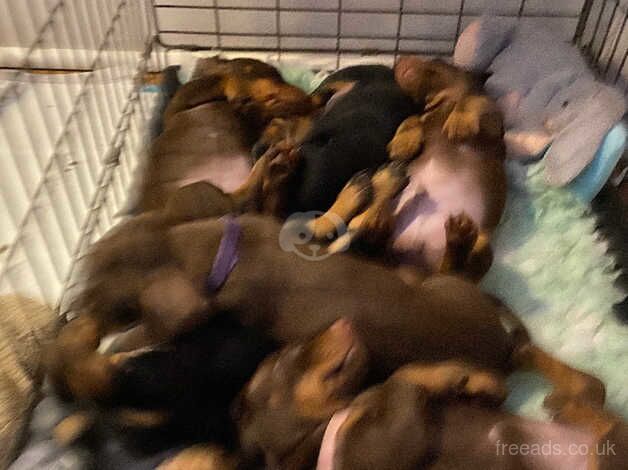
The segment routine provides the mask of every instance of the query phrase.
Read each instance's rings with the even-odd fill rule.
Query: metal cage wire
[[[67,294],[76,283],[77,264],[87,247],[116,222],[131,184],[132,174],[141,157],[144,133],[158,94],[142,92],[142,78],[147,69],[159,70],[177,59],[179,51],[199,50],[265,52],[279,60],[291,54],[327,55],[332,68],[344,65],[345,59],[359,57],[391,62],[400,54],[410,53],[449,56],[462,29],[482,12],[482,0],[254,0],[1,0],[5,14],[0,19],[0,34],[11,38],[10,48],[0,44],[0,177],[0,292],[19,292],[38,297],[67,311]],[[566,0],[549,3],[538,0],[504,0],[494,3],[492,11],[508,21],[533,21],[549,24],[577,43],[604,79],[626,86],[625,68],[628,51],[628,11],[624,0]]]
[[[72,283],[74,268],[86,246],[109,228],[122,205],[141,146],[141,130],[150,116],[151,97],[139,93],[140,79],[153,49],[155,33],[152,4],[142,0],[121,0],[94,3],[90,0],[56,1],[9,1],[4,2],[3,30],[15,40],[14,47],[4,54],[0,95],[0,171],[2,175],[0,190],[0,291],[22,293],[43,299],[52,305],[57,305]]]

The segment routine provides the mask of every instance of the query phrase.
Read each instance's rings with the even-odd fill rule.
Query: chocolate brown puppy
[[[224,192],[232,192],[243,186],[249,176],[253,162],[250,156],[251,147],[268,121],[274,117],[310,111],[310,99],[304,92],[284,82],[275,68],[263,62],[251,59],[239,59],[229,60],[213,57],[200,61],[191,81],[180,87],[165,109],[163,117],[163,131],[152,143],[147,155],[148,162],[142,176],[142,183],[135,213],[162,208],[178,188],[198,182],[211,183]]]
[[[486,407],[455,397],[456,387],[445,398],[430,392],[421,381],[412,381],[411,374],[413,366],[407,366],[408,370],[402,370],[383,384],[370,388],[356,397],[346,409],[336,413],[325,437],[319,456],[317,470],[356,470],[376,468],[381,470],[456,469],[471,466],[481,468],[535,470],[545,468],[558,470],[614,468],[622,468],[628,465],[628,426],[618,418],[594,407],[587,407],[589,420],[585,421],[544,422],[523,418],[496,408]],[[600,432],[597,425],[601,419],[607,424],[607,430]]]
[[[425,114],[412,116],[402,123],[388,147],[392,159],[408,161],[417,156],[408,169],[410,182],[402,194],[396,209],[396,225],[393,248],[406,262],[417,264],[431,272],[440,270],[457,272],[477,281],[489,269],[492,259],[490,238],[502,215],[506,196],[505,155],[502,120],[495,103],[482,92],[480,84],[471,74],[438,60],[424,60],[417,57],[404,57],[395,65],[395,76],[401,88],[419,104],[426,104]],[[458,231],[464,238],[455,249],[451,246],[447,231]]]
[[[96,351],[100,338],[112,331],[123,329],[140,322],[156,340],[168,340],[195,327],[218,312],[227,312],[243,324],[259,328],[281,344],[310,337],[344,315],[351,320],[370,354],[373,374],[383,379],[402,365],[413,361],[434,362],[456,359],[503,373],[522,366],[539,369],[557,383],[555,396],[563,400],[579,397],[583,400],[599,402],[604,400],[604,389],[599,381],[564,366],[531,344],[523,327],[513,314],[469,282],[450,276],[433,276],[406,283],[389,267],[349,254],[336,254],[314,262],[298,253],[299,234],[287,231],[273,218],[246,214],[235,219],[210,219],[167,226],[156,214],[146,214],[127,222],[94,246],[87,268],[86,289],[76,303],[80,316],[62,329],[52,355],[56,380],[78,398],[108,397],[117,365]],[[217,279],[215,265],[223,274]]]
[[[239,424],[241,444],[245,454],[262,456],[268,466],[279,469],[355,470],[366,469],[412,470],[421,468],[456,469],[473,464],[493,469],[600,468],[597,464],[625,462],[628,446],[625,424],[596,407],[570,402],[563,410],[580,407],[579,422],[561,412],[557,415],[563,423],[542,423],[515,416],[496,408],[507,395],[503,377],[460,361],[449,361],[433,364],[410,364],[398,370],[385,382],[363,390],[369,362],[364,345],[347,320],[340,320],[310,341],[288,346],[265,361],[245,388],[234,409]],[[587,464],[586,457],[567,451],[585,444],[592,451],[606,439],[619,448],[616,455],[596,456]],[[517,450],[554,443],[552,455],[510,452],[513,445]]]

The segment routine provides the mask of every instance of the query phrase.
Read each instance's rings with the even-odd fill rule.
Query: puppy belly
[[[193,167],[181,178],[177,182],[178,187],[180,187],[194,183],[203,181],[211,183],[227,193],[234,191],[244,183],[248,177],[252,166],[251,158],[247,155],[243,154],[232,154],[230,155],[213,155],[201,164]]]
[[[446,166],[430,162],[410,169],[411,178],[410,183],[402,193],[398,201],[395,211],[397,218],[393,244],[393,249],[401,258],[403,262],[414,264],[431,271],[438,270],[444,254],[446,243],[445,224],[449,217],[465,212],[479,227],[483,226],[485,216],[484,203],[480,189],[472,176],[464,171],[451,172]]]

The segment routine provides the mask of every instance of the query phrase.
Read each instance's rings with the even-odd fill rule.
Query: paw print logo
[[[334,231],[327,234],[326,239],[320,240],[316,240],[312,228],[315,220],[319,217],[323,215],[323,212],[317,211],[295,213],[288,217],[283,225],[279,235],[279,243],[282,250],[289,252],[293,252],[298,256],[304,259],[312,261],[318,261],[326,259],[334,253],[348,249],[349,245],[330,251],[327,244],[347,233],[347,228],[344,222],[340,217],[333,214],[326,214],[326,218],[331,221],[334,227]]]

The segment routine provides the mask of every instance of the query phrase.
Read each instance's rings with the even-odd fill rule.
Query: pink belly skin
[[[445,249],[446,241],[444,224],[450,216],[466,212],[479,227],[483,227],[485,216],[484,199],[472,172],[454,168],[442,159],[431,159],[428,155],[424,155],[411,164],[409,170],[410,182],[398,199],[395,211],[397,221],[394,236],[393,249],[401,258],[403,262],[414,264],[431,272],[435,271],[439,268]],[[465,158],[461,154],[457,158]]]
[[[243,184],[249,176],[252,165],[251,159],[248,155],[242,154],[234,154],[230,155],[214,155],[202,164],[191,169],[183,178],[179,179],[177,183],[178,187],[185,186],[197,182],[203,181],[211,183],[227,193],[233,192]]]

